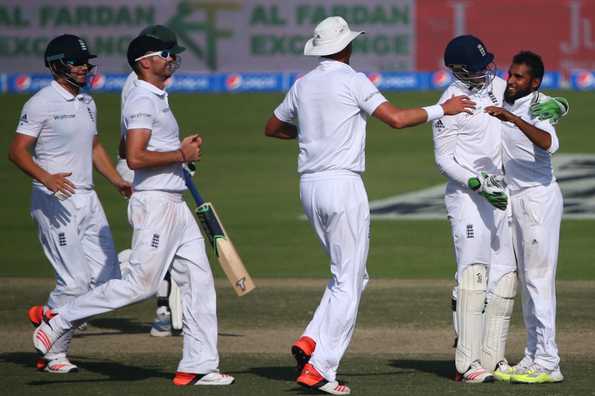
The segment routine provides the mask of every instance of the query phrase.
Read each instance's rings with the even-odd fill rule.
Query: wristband
[[[422,107],[422,109],[426,111],[427,115],[427,121],[425,122],[431,122],[444,116],[444,110],[442,106],[438,104],[437,105]]]

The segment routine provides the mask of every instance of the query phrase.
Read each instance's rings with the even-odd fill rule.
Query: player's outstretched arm
[[[95,137],[93,143],[93,150],[92,154],[93,158],[93,163],[96,169],[113,185],[114,185],[123,196],[128,197],[132,196],[132,188],[129,182],[125,181],[120,175],[115,168],[105,149],[104,148],[97,137]]]
[[[265,136],[272,137],[282,139],[295,139],[297,136],[297,127],[289,123],[281,121],[274,115],[272,115],[267,122],[265,128]]]
[[[372,115],[391,127],[397,129],[405,128],[417,125],[440,118],[444,115],[455,115],[462,112],[471,113],[475,107],[475,103],[466,96],[460,95],[449,99],[442,104],[420,108],[402,109],[395,106],[387,101],[378,106]]]
[[[35,143],[36,139],[35,137],[17,133],[12,142],[9,149],[9,159],[26,174],[40,182],[51,191],[55,193],[60,192],[65,198],[75,193],[75,187],[73,183],[66,178],[73,173],[67,172],[51,174],[40,167],[34,162],[29,151],[30,147]]]
[[[544,150],[549,151],[552,146],[552,137],[549,133],[538,128],[528,123],[521,118],[500,107],[493,106],[489,106],[484,109],[487,113],[503,121],[511,122],[517,126],[529,139],[534,144]]]

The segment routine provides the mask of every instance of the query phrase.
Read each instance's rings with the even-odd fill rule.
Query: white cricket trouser
[[[316,348],[309,362],[329,381],[334,381],[339,363],[349,344],[355,327],[360,298],[368,280],[366,266],[369,244],[370,215],[367,195],[360,175],[347,171],[328,171],[302,175],[300,183],[300,197],[305,212],[330,260],[330,268],[332,275],[320,303],[304,333],[316,341]]]
[[[528,335],[528,340],[525,354],[541,366],[551,370],[559,365],[559,355],[555,339],[556,327],[556,298],[555,283],[559,245],[559,237],[563,206],[563,198],[558,184],[554,182],[547,186],[530,187],[513,193],[511,197],[513,216],[513,235],[518,261],[522,296],[523,316]]]
[[[191,212],[180,194],[155,191],[141,191],[133,194],[129,202],[128,216],[133,229],[132,252],[130,258],[130,270],[122,280],[112,280],[94,289],[58,310],[55,323],[63,329],[70,328],[75,322],[143,300],[155,295],[159,284],[171,265],[171,275],[181,290],[183,311],[183,356],[178,366],[178,371],[203,374],[218,370],[216,297],[212,272],[206,255],[204,241],[194,218]]]
[[[503,275],[516,271],[516,262],[513,249],[509,210],[504,211],[494,208],[485,198],[474,192],[452,187],[449,183],[445,197],[445,203],[451,228],[457,265],[456,282],[460,284],[460,277],[465,269],[471,264],[485,264],[488,269],[488,281],[487,290],[489,294],[494,289],[497,283]]]
[[[120,271],[110,229],[105,215],[96,193],[92,190],[79,190],[66,200],[60,201],[45,190],[34,186],[32,190],[31,203],[31,215],[38,227],[38,236],[46,256],[54,268],[56,281],[56,286],[49,296],[47,305],[52,309],[59,308],[98,285],[112,279],[120,277]],[[55,359],[66,355],[72,335],[69,333],[56,342],[50,351],[45,355],[45,359]]]

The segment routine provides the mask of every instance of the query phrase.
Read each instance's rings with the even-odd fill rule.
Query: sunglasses
[[[164,50],[162,51],[157,51],[149,53],[146,54],[135,59],[135,62],[140,60],[154,56],[158,56],[165,60],[171,57],[175,59],[175,54],[173,54],[168,50]]]

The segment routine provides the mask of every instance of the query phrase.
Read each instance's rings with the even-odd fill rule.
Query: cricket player
[[[522,294],[523,317],[528,334],[528,341],[523,359],[513,369],[510,381],[524,383],[550,383],[561,382],[564,378],[559,366],[560,359],[555,339],[556,300],[555,283],[559,243],[560,226],[563,208],[563,198],[553,172],[551,156],[560,147],[555,129],[550,122],[531,115],[531,108],[540,102],[542,94],[538,92],[544,73],[544,64],[537,54],[527,51],[522,51],[514,56],[508,74],[503,107],[489,106],[485,110],[490,116],[502,121],[503,158],[505,177],[509,189],[513,223],[513,238],[516,254]]]
[[[168,298],[179,293],[179,288],[171,282],[171,277],[168,271],[165,277],[160,283],[157,292],[157,306],[155,316],[150,331],[150,336],[163,337],[174,335],[174,330],[181,330],[178,328],[174,329],[172,322],[172,311],[176,317],[181,315],[182,308],[175,302],[180,301],[179,298]],[[127,77],[121,93],[121,111],[120,134],[121,138],[119,147],[117,169],[121,176],[132,184],[134,173],[128,166],[126,159],[126,141],[125,139],[127,131],[124,119],[124,104],[128,96],[136,85],[138,77],[133,70]],[[177,41],[177,37],[174,31],[163,25],[152,25],[140,31],[140,35],[149,35],[165,41]],[[125,259],[129,258],[129,254],[120,251],[119,257]],[[129,264],[128,260],[119,260],[122,266],[127,267]]]
[[[319,66],[295,82],[264,128],[266,136],[282,139],[299,139],[298,171],[300,178],[300,198],[305,212],[330,260],[332,277],[327,286],[321,301],[303,335],[291,348],[301,372],[296,382],[306,387],[337,395],[350,394],[350,388],[335,379],[340,360],[347,348],[354,330],[360,298],[368,280],[366,262],[368,253],[370,217],[367,195],[361,177],[365,167],[364,151],[367,119],[372,115],[394,128],[404,128],[440,118],[445,114],[455,114],[473,109],[473,103],[464,96],[449,99],[441,105],[410,109],[400,109],[390,104],[363,73],[356,72],[349,64],[352,51],[351,41],[364,32],[351,31],[344,18],[335,16],[322,20],[315,29],[314,37],[305,44],[304,55],[321,57]]]
[[[454,95],[467,95],[478,105],[472,115],[466,113],[453,116],[446,116],[432,123],[436,162],[440,170],[448,179],[445,195],[445,201],[452,233],[457,264],[456,285],[453,294],[456,298],[456,324],[458,335],[455,357],[457,378],[469,383],[490,382],[494,380],[492,372],[508,368],[504,355],[507,335],[516,289],[516,265],[512,245],[512,237],[508,219],[508,199],[503,180],[501,150],[501,136],[500,123],[483,110],[488,106],[501,105],[505,87],[505,81],[495,76],[494,57],[479,39],[469,34],[452,39],[445,49],[444,62],[454,75],[454,81],[443,93],[440,103]]]
[[[213,277],[206,254],[204,241],[194,218],[182,196],[185,186],[182,163],[200,160],[201,138],[197,135],[186,137],[180,142],[178,124],[169,106],[165,82],[179,66],[178,54],[185,50],[174,41],[166,41],[147,35],[140,35],[130,42],[127,54],[128,62],[140,79],[124,103],[124,119],[127,131],[126,144],[126,157],[128,165],[134,172],[134,193],[129,201],[128,214],[133,230],[130,270],[122,280],[112,280],[47,315],[33,334],[33,344],[43,354],[71,328],[86,318],[113,310],[154,296],[160,283],[171,266],[171,275],[180,287],[183,300],[183,355],[173,380],[174,385],[228,385],[235,381],[233,377],[220,373],[218,369],[216,298]]]
[[[21,113],[15,136],[10,147],[9,158],[22,170],[32,178],[31,215],[38,227],[38,236],[43,249],[55,272],[56,287],[50,294],[46,307],[40,306],[32,307],[27,314],[34,324],[39,324],[42,320],[43,311],[61,307],[95,286],[121,276],[110,229],[105,214],[93,187],[93,166],[103,175],[125,196],[131,196],[131,186],[119,176],[97,136],[96,106],[91,96],[80,91],[90,79],[89,74],[94,67],[89,61],[96,56],[91,53],[86,42],[78,36],[66,34],[57,37],[50,41],[45,51],[44,60],[54,79],[49,86],[42,89],[26,102]],[[71,329],[36,362],[37,368],[53,373],[66,373],[76,371],[77,367],[66,356],[73,333]]]

